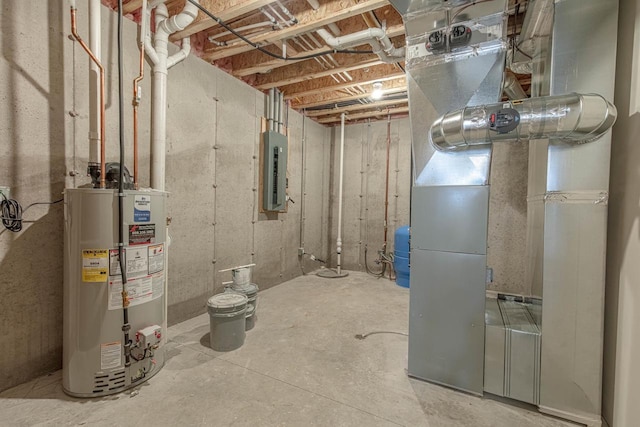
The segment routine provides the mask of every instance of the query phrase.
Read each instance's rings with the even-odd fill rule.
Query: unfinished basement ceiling
[[[374,53],[335,53],[302,60],[294,59],[332,50],[316,32],[323,28],[334,36],[345,36],[368,28],[383,27],[395,47],[403,47],[405,43],[405,31],[401,16],[386,0],[201,0],[201,5],[237,32],[267,51],[291,59],[286,60],[274,58],[256,49],[229,32],[213,19],[201,12],[194,23],[172,36],[171,40],[177,42],[188,35],[191,39],[192,50],[196,55],[260,90],[279,89],[291,106],[321,124],[333,125],[339,123],[341,113],[345,113],[349,123],[408,116],[408,102],[403,61],[395,63],[385,63]],[[519,34],[528,0],[509,0],[509,40]],[[123,7],[125,15],[139,22],[142,0],[125,0]],[[186,0],[168,0],[166,3],[171,14],[179,12],[184,6]],[[374,82],[380,82],[383,95],[380,100],[371,100]],[[522,74],[517,76],[525,91],[529,94],[531,75]],[[367,44],[348,48],[360,51],[371,51],[371,47]],[[116,8],[116,0],[102,0],[110,7]]]

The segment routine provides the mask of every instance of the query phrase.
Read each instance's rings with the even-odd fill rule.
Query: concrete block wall
[[[528,142],[508,143],[494,143],[491,162],[487,263],[493,270],[493,282],[488,285],[488,289],[499,292],[521,295],[531,295],[531,285],[527,283],[525,279],[527,208],[527,184],[528,154],[529,146]]]
[[[369,267],[373,271],[380,271],[380,266],[374,264],[378,252],[382,247],[384,240],[384,211],[386,168],[387,121],[345,125],[342,251],[342,269],[365,271],[364,249],[366,244],[368,250],[367,259]],[[394,231],[400,226],[409,224],[410,195],[411,187],[411,139],[409,118],[391,120],[391,138],[389,180],[389,191],[387,251],[393,251]],[[333,268],[336,264],[336,252],[338,195],[339,181],[340,125],[332,128],[331,205],[329,247],[330,264]]]
[[[378,271],[380,267],[373,263],[383,242],[387,123],[382,121],[345,126],[345,152],[343,202],[343,236],[342,265],[344,269],[365,270],[364,247],[368,247],[367,259],[371,270]],[[490,181],[491,191],[489,212],[488,265],[494,269],[494,280],[487,288],[500,292],[530,295],[530,291],[524,283],[524,262],[526,235],[526,215],[528,143],[496,144],[493,151]],[[391,134],[389,200],[388,251],[393,251],[394,232],[398,227],[409,223],[411,176],[411,139],[409,118],[391,120]],[[340,127],[333,127],[332,137],[331,228],[329,243],[331,266],[336,266],[335,244],[337,233],[337,205],[339,174]]]
[[[310,253],[327,253],[328,220],[330,129],[304,118],[296,112],[289,112],[289,194],[295,202],[285,214],[258,214],[259,137],[266,96],[199,59],[191,56],[168,72],[167,173],[168,211],[172,219],[170,230],[172,241],[169,253],[169,324],[175,323],[205,312],[207,298],[223,289],[222,282],[230,279],[230,273],[218,274],[218,270],[255,261],[254,280],[262,290],[301,274],[297,253],[300,242],[300,225],[304,216],[305,246]],[[0,185],[10,185],[13,197],[23,204],[60,199],[64,188],[88,183],[85,173],[88,156],[88,58],[78,45],[69,39],[69,4],[60,0],[0,0],[0,103]],[[21,233],[0,232],[0,348],[0,391],[61,367],[62,335],[63,205],[33,206],[24,216],[31,221]],[[103,7],[103,38],[102,55],[107,77],[107,161],[118,161],[116,14]],[[127,164],[132,170],[131,82],[137,73],[136,24],[124,19],[125,120]],[[147,65],[140,111],[140,185],[149,186],[149,158],[151,70]],[[78,25],[80,34],[88,40],[87,2],[78,2]],[[302,145],[304,138],[306,169],[302,168]],[[315,263],[303,260],[302,265],[309,270],[315,267]],[[301,216],[303,192],[306,212]],[[300,185],[303,171],[305,175],[305,189]]]

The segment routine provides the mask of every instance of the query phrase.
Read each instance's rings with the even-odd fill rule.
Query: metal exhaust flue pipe
[[[572,144],[580,144],[595,141],[606,133],[614,125],[617,115],[616,107],[599,94],[571,94],[543,97],[503,102],[494,104],[468,107],[445,114],[436,120],[431,127],[428,138],[435,148],[440,151],[453,151],[462,150],[474,145],[487,145],[496,141],[513,140],[549,139]]]

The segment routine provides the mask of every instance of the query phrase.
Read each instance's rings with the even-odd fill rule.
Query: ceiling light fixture
[[[370,95],[371,99],[375,100],[379,100],[382,98],[383,94],[382,86],[382,82],[374,82],[372,86],[373,86],[373,90]]]

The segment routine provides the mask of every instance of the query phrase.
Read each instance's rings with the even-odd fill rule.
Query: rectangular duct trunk
[[[413,151],[414,187],[412,192],[410,308],[408,373],[412,376],[479,395],[483,392],[486,265],[489,189],[488,185],[491,151],[487,146],[456,153],[436,152],[429,140],[429,127],[441,115],[464,106],[498,102],[500,98],[506,48],[504,0],[481,2],[428,0],[396,2],[403,16],[407,35],[406,64]],[[466,34],[467,38],[459,44],[455,34]],[[434,40],[443,41],[440,48],[435,47]]]
[[[601,425],[601,402],[606,234],[611,132],[597,141],[571,148],[553,142],[549,145],[544,203],[544,225],[536,231],[543,233],[543,248],[542,283],[543,303],[540,410],[589,425]],[[555,3],[550,85],[552,95],[571,92],[600,94],[609,100],[613,99],[616,55],[618,0],[566,0]]]

